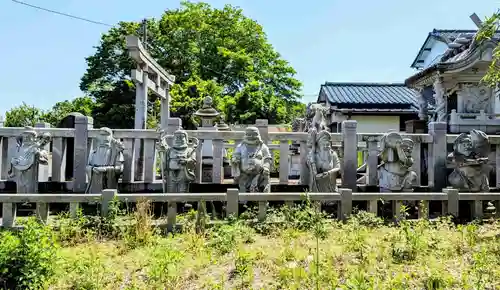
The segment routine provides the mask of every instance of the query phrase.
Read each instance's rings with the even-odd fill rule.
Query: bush
[[[18,232],[4,231],[0,233],[0,283],[3,289],[39,289],[46,285],[55,272],[55,261],[57,257],[57,245],[55,236],[51,228],[40,224],[32,217],[24,224],[24,228]]]

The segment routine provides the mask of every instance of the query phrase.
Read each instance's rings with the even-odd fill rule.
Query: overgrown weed
[[[139,201],[135,212],[128,214],[114,209],[96,225],[96,219],[86,217],[79,213],[76,219],[60,218],[58,233],[34,223],[33,228],[56,235],[65,248],[56,251],[60,254],[51,257],[50,268],[43,279],[46,285],[52,276],[52,289],[181,289],[205,288],[216,289],[474,289],[493,289],[500,287],[500,228],[497,223],[482,225],[477,223],[455,226],[448,217],[431,221],[424,219],[412,221],[407,219],[403,208],[397,223],[389,223],[370,213],[358,211],[344,222],[333,221],[307,198],[291,207],[269,208],[265,220],[258,222],[256,210],[250,209],[238,218],[229,217],[224,221],[210,221],[203,207],[178,216],[178,222],[182,223],[182,231],[165,237],[155,230],[149,201]],[[8,253],[16,252],[15,233],[2,235],[0,261],[7,261]]]

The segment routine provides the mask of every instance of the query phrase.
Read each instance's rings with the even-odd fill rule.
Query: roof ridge
[[[380,83],[372,82],[328,82],[328,81],[323,85],[328,86],[405,86],[405,84],[403,83],[399,83],[379,82]]]
[[[476,32],[479,30],[475,29],[440,29],[434,28],[432,32],[438,32],[451,33],[455,32],[457,33],[470,32]]]

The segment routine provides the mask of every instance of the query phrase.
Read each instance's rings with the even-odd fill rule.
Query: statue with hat
[[[272,159],[268,146],[262,141],[258,128],[253,126],[246,128],[244,138],[237,146],[234,151],[231,162],[232,172],[235,181],[239,186],[240,192],[270,192],[270,171]]]
[[[99,134],[96,139],[97,145],[95,149],[90,152],[86,169],[88,178],[88,184],[86,189],[86,193],[100,193],[104,189],[116,189],[118,184],[118,180],[123,172],[124,157],[123,155],[124,147],[123,143],[113,137],[113,133],[111,129],[106,127],[99,128]]]
[[[398,132],[387,132],[382,138],[380,142],[380,150],[379,159],[381,162],[378,167],[378,173],[380,192],[411,192],[417,185],[417,176],[415,172],[411,170],[414,161],[412,157],[414,143],[411,139],[403,138]]]
[[[33,127],[27,126],[23,132],[16,139],[17,143],[17,147],[10,162],[10,168],[8,172],[9,177],[15,179],[17,188],[16,193],[36,193],[38,190],[38,173],[39,165],[48,165],[49,153],[43,149],[51,140],[51,136],[48,132],[39,136]]]
[[[326,130],[322,130],[318,132],[316,128],[310,128],[308,139],[309,151],[307,159],[307,164],[310,173],[309,184],[309,190],[312,192],[337,192],[337,184],[336,180],[339,172],[340,172],[340,162],[337,153],[333,150],[330,133]]]
[[[489,182],[488,178],[491,168],[488,164],[488,157],[490,149],[489,137],[483,132],[479,130],[472,130],[468,133],[463,133],[458,136],[454,142],[453,152],[449,154],[447,158],[454,168],[453,172],[449,175],[448,180],[449,184],[454,188],[460,191],[473,192],[489,192]]]
[[[193,137],[189,138],[187,132],[181,129],[177,129],[173,134],[172,146],[168,145],[167,140],[170,136],[161,135],[158,145],[161,161],[161,168],[163,184],[163,192],[170,193],[188,193],[190,184],[195,181],[196,153],[199,143],[198,139]]]

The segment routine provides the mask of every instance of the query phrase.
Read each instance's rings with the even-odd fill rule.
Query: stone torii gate
[[[146,129],[147,123],[148,90],[151,90],[156,96],[160,98],[161,105],[160,118],[160,124],[161,128],[168,131],[170,116],[170,96],[169,92],[170,88],[175,82],[175,76],[170,74],[157,63],[144,47],[138,37],[133,35],[126,36],[126,44],[130,57],[136,62],[136,69],[131,70],[131,77],[136,86],[135,109],[135,120],[134,129]],[[145,156],[143,140],[137,138],[134,142],[134,161],[136,166],[135,175],[135,181],[144,180],[144,164]],[[180,126],[180,119],[172,120],[175,128]]]
[[[137,67],[131,71],[131,76],[136,86],[135,113],[135,124],[134,129],[146,129],[148,96],[148,89],[150,89],[154,94],[160,98],[161,104],[160,123],[162,128],[166,128],[170,117],[170,110],[169,106],[170,100],[169,90],[175,81],[175,77],[162,68],[146,50],[137,36],[130,35],[126,37],[126,43],[129,54],[135,62]]]

